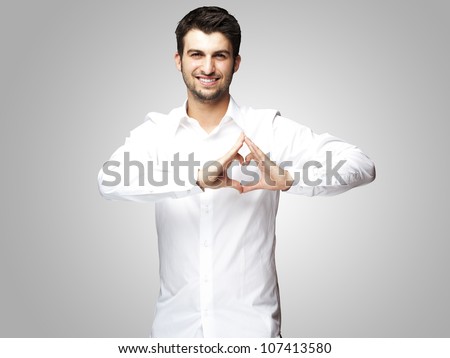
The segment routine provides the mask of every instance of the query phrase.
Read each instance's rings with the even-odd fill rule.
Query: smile
[[[197,77],[197,78],[203,85],[210,86],[215,84],[218,80],[218,78],[213,78]]]

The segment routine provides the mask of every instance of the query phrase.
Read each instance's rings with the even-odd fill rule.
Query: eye
[[[226,55],[222,53],[218,53],[220,54],[216,54],[216,58],[222,59],[226,59]]]
[[[200,53],[196,52],[195,52],[191,54],[191,57],[195,58],[199,58],[201,56]]]

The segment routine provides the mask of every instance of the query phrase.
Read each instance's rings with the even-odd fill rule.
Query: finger
[[[238,148],[242,147],[243,144],[245,139],[245,136],[243,132],[241,132],[234,145],[233,148]]]
[[[258,184],[249,186],[242,186],[242,193],[246,193],[256,190],[262,189],[262,188],[259,183]]]
[[[232,147],[227,153],[226,156],[231,157],[236,153],[238,152],[238,151],[242,146],[244,142],[244,136],[242,132],[239,137]]]
[[[227,161],[231,160],[243,145],[245,136],[244,136],[243,132],[242,132],[233,146],[220,160],[223,162],[227,162]]]
[[[237,161],[238,161],[240,165],[242,165],[244,161],[243,156],[238,153],[236,153],[234,157],[229,160],[229,161],[224,164],[223,169],[224,167],[224,172],[228,173],[229,170],[231,166],[238,165],[232,162]]]
[[[241,165],[244,163],[244,159],[241,154],[237,153],[236,152],[235,158],[234,156],[233,160],[238,160]]]
[[[243,187],[240,182],[239,182],[235,180],[231,180],[230,187],[235,189],[241,193],[243,192]]]
[[[244,165],[246,165],[250,164],[250,161],[253,160],[258,163],[258,160],[253,153],[249,153],[245,158]]]
[[[266,157],[266,155],[261,151],[259,147],[255,144],[247,137],[245,137],[245,142],[253,154],[257,157],[259,161],[263,161]]]
[[[259,160],[263,161],[268,157],[262,151],[256,144],[252,143],[252,147],[254,152],[259,159]]]

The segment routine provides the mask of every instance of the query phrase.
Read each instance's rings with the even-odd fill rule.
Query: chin
[[[216,91],[212,93],[203,93],[199,91],[195,91],[194,93],[193,91],[194,96],[198,99],[205,102],[218,100],[222,98],[226,93],[226,91],[222,92],[223,91]]]

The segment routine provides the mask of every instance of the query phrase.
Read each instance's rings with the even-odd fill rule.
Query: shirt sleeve
[[[169,160],[162,158],[158,149],[160,141],[167,140],[167,135],[159,130],[155,124],[148,121],[130,132],[130,136],[126,138],[125,143],[113,153],[109,161],[105,162],[98,174],[98,188],[103,197],[110,200],[123,200],[139,202],[153,202],[169,198],[179,198],[200,193],[202,190],[195,182],[198,167],[178,168],[176,173]]]
[[[357,147],[327,133],[323,134],[316,134],[310,128],[278,115],[274,118],[273,127],[274,161],[283,168],[288,170],[294,180],[293,184],[286,192],[294,194],[299,194],[309,196],[325,195],[329,196],[342,193],[352,188],[372,182],[375,178],[375,166],[371,159]]]

